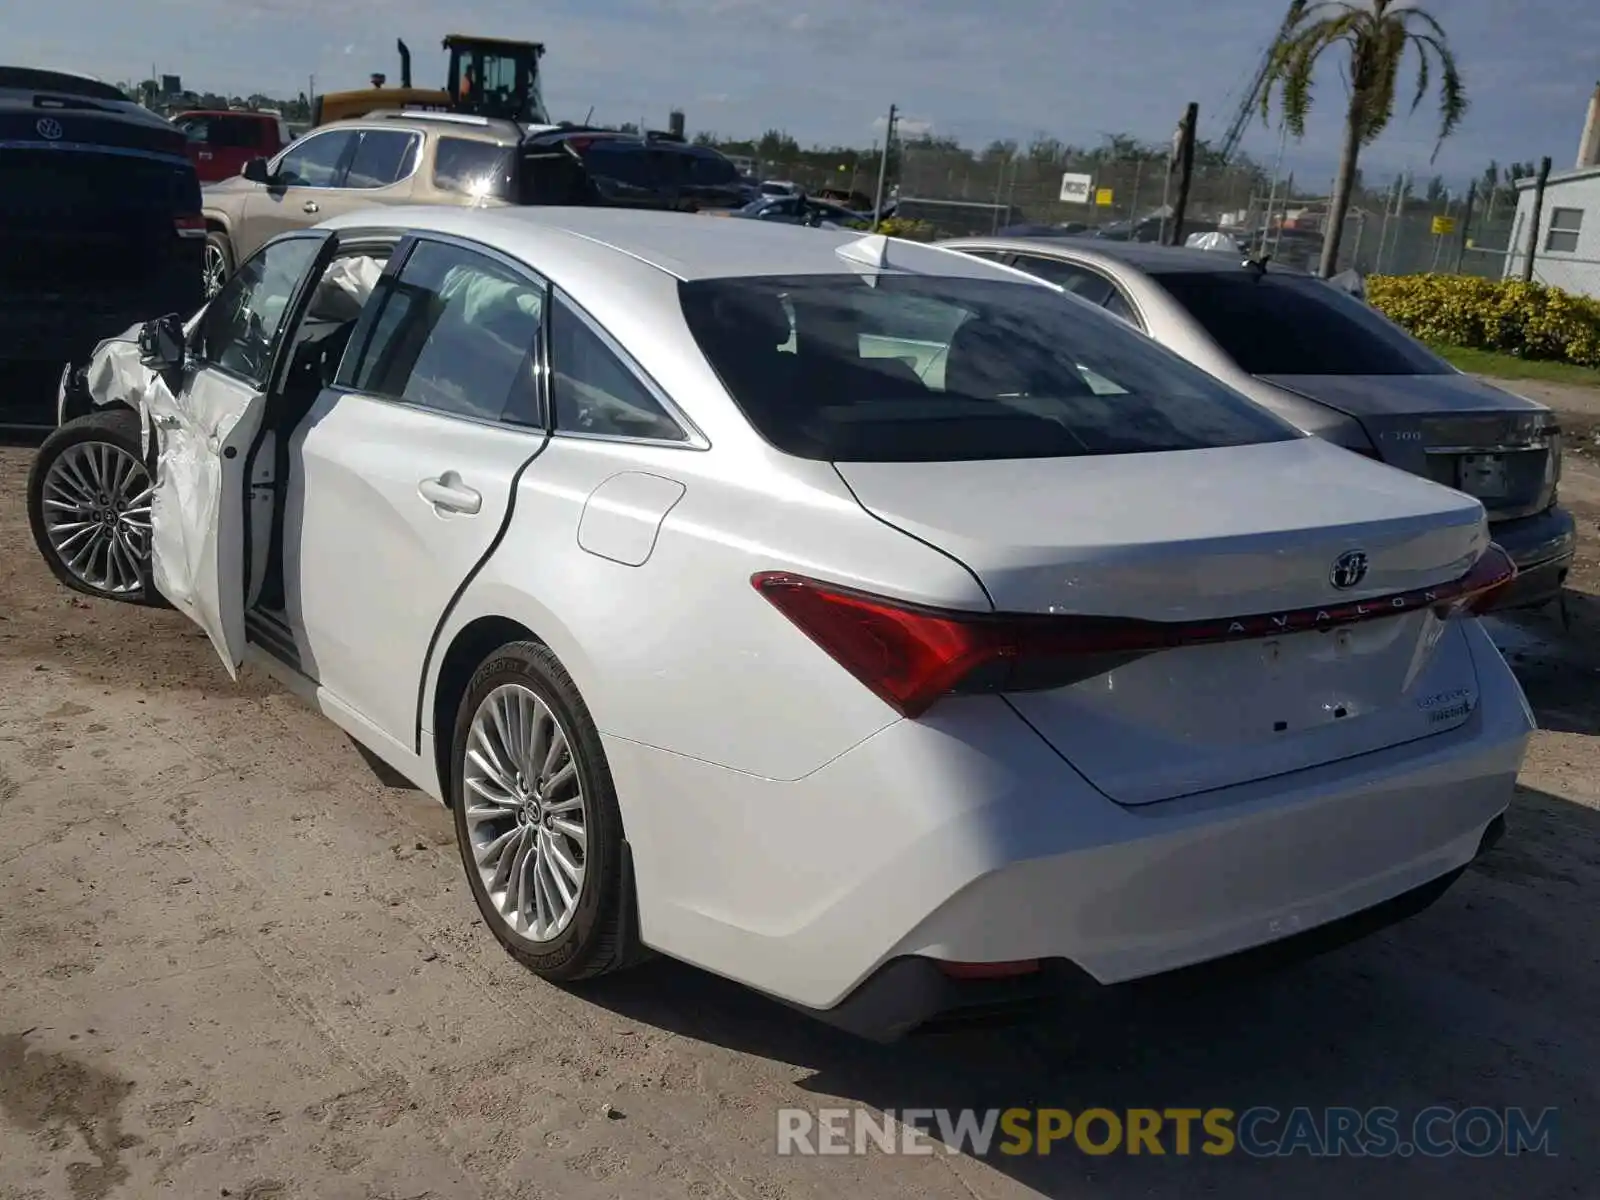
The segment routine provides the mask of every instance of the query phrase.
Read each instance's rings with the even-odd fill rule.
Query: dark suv
[[[63,364],[84,362],[98,342],[155,313],[191,314],[202,302],[202,258],[205,234],[197,175],[187,156],[185,136],[170,123],[126,100],[116,89],[94,80],[50,71],[0,66],[0,364]],[[0,424],[53,424],[53,393],[32,389],[0,396]]]
[[[665,134],[638,135],[611,130],[570,126],[530,130],[521,147],[522,181],[518,203],[583,203],[688,211],[735,209],[746,203],[745,186],[734,164],[714,148],[692,145]]]

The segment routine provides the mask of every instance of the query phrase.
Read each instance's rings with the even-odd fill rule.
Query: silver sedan
[[[1560,434],[1555,415],[1545,407],[1462,373],[1370,307],[1313,276],[1246,261],[1224,252],[1074,238],[957,238],[941,245],[1028,272],[1109,311],[1310,434],[1466,492],[1485,504],[1496,541],[1511,553],[1521,572],[1516,588],[1501,600],[1499,607],[1530,607],[1557,598],[1572,563],[1576,540],[1573,517],[1556,503],[1560,466]]]

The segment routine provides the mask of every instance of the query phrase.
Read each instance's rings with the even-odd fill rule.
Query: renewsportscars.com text
[[[1408,1113],[1389,1107],[1278,1108],[1260,1106],[1239,1110],[1225,1108],[1041,1109],[906,1109],[877,1112],[864,1108],[780,1109],[777,1113],[776,1149],[779,1155],[964,1154],[976,1157],[1073,1153],[1089,1155],[1318,1157],[1412,1157],[1554,1155],[1556,1109],[1433,1106]]]

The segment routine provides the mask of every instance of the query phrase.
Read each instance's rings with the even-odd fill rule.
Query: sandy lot
[[[21,493],[30,451],[0,447],[0,1186],[0,1198],[239,1197],[251,1200],[445,1200],[517,1197],[788,1200],[804,1197],[1414,1197],[1594,1196],[1600,1164],[1595,1109],[1600,1057],[1600,491],[1600,397],[1546,391],[1587,451],[1571,456],[1563,495],[1582,517],[1587,540],[1563,627],[1553,614],[1503,630],[1542,722],[1504,842],[1430,912],[1368,941],[1263,981],[1086,1006],[1039,1025],[923,1038],[886,1049],[852,1041],[706,975],[662,961],[572,994],[540,983],[509,961],[476,922],[443,810],[416,792],[387,785],[338,731],[259,676],[230,684],[201,635],[173,614],[84,601],[54,585],[28,541]],[[859,1103],[881,1108],[989,1106],[1157,1107],[1516,1105],[1560,1109],[1554,1157],[1411,1159],[1090,1158],[1065,1148],[1046,1158],[899,1157],[781,1158],[774,1153],[775,1109]]]

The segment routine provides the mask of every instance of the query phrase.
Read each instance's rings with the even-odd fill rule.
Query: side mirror
[[[245,164],[241,173],[243,178],[259,184],[268,185],[272,182],[267,160],[260,158],[251,158]]]
[[[184,365],[186,351],[185,338],[181,320],[177,314],[171,314],[145,323],[140,332],[138,341],[141,363],[148,368],[161,372],[177,370]]]

